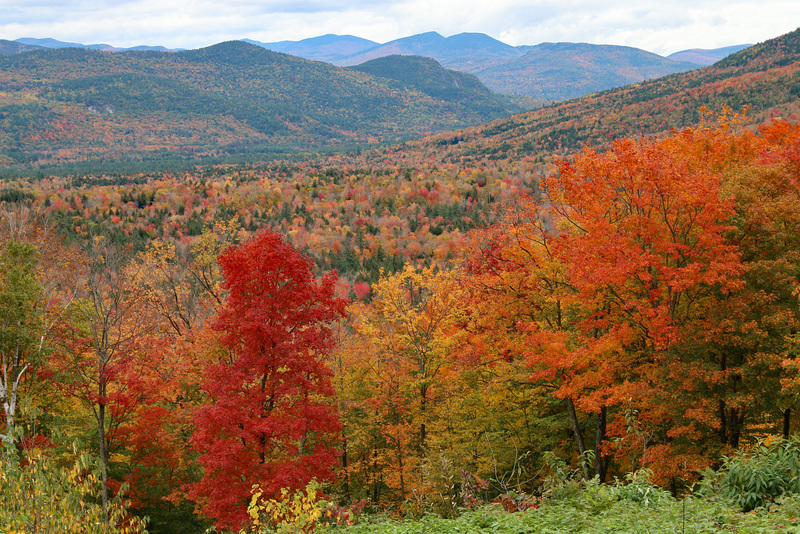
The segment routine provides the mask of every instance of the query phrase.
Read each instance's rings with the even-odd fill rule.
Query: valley
[[[776,531],[797,528],[798,329],[800,318],[800,29],[687,70],[552,102],[509,96],[439,58],[405,55],[405,48],[348,67],[293,56],[240,40],[187,51],[113,51],[0,43],[0,348],[5,415],[2,438],[14,454],[0,455],[0,519],[22,531],[35,494],[39,521],[61,518],[54,532],[100,523],[109,532],[150,532],[402,532],[630,531],[643,525],[654,532],[697,531]],[[334,38],[283,45],[292,52],[365,54],[376,43]],[[580,47],[551,44],[511,51],[482,40],[497,58],[579,54]],[[451,38],[422,34],[440,48]]]

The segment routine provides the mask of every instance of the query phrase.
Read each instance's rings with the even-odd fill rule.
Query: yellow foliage
[[[0,450],[0,533],[27,533],[34,532],[84,534],[146,534],[145,519],[128,516],[127,504],[119,495],[110,501],[104,513],[102,505],[96,502],[101,484],[95,463],[86,455],[79,456],[72,465],[62,468],[53,465],[47,457],[42,455],[33,455],[27,458],[27,465],[21,466],[14,445],[8,445]]]
[[[323,517],[323,512],[328,502],[319,499],[319,484],[313,479],[304,489],[291,494],[287,488],[282,488],[280,499],[262,500],[263,493],[258,485],[253,486],[253,495],[248,508],[248,513],[252,519],[255,528],[252,532],[256,534],[279,533],[307,533],[314,532],[317,524]],[[246,534],[243,529],[239,534]]]

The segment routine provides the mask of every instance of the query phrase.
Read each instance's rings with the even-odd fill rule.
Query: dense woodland
[[[552,481],[579,481],[607,503],[692,495],[710,468],[733,474],[737,455],[755,445],[783,455],[773,466],[796,493],[798,466],[790,440],[797,432],[800,241],[800,129],[794,117],[765,119],[797,104],[787,97],[798,77],[796,32],[722,65],[755,84],[777,79],[776,100],[754,114],[698,109],[694,125],[649,136],[619,130],[601,145],[570,153],[562,144],[550,151],[544,140],[564,123],[524,134],[531,120],[568,115],[587,99],[474,129],[358,152],[239,165],[198,166],[182,172],[6,177],[0,191],[0,398],[3,404],[0,523],[18,532],[140,532],[146,516],[149,532],[268,531],[297,516],[342,529],[365,510],[412,517],[432,512],[447,518],[492,501],[521,519],[567,486]],[[720,483],[743,511],[778,502],[785,488],[760,488],[751,494],[731,475]],[[324,492],[326,509],[313,507]],[[662,98],[688,99],[686,91]]]

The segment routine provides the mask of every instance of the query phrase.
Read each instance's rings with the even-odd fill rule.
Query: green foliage
[[[673,499],[668,493],[650,486],[643,474],[625,486],[602,485],[591,481],[569,499],[540,499],[537,507],[523,512],[508,513],[499,506],[486,506],[467,511],[453,520],[430,515],[418,521],[406,520],[391,520],[379,517],[350,526],[326,526],[317,532],[352,534],[380,533],[385,534],[517,534],[521,533],[566,534],[681,534],[800,532],[799,512],[798,502],[793,498],[779,499],[780,505],[769,511],[764,510],[743,514],[729,501],[713,496],[700,498],[690,495],[680,500]],[[642,498],[645,494],[655,498]]]
[[[20,189],[8,188],[4,188],[0,190],[0,202],[27,202],[35,200],[35,196],[32,192]]]
[[[106,513],[96,499],[100,492],[100,473],[98,464],[87,455],[81,455],[64,469],[43,454],[35,451],[25,456],[23,463],[14,445],[7,444],[0,452],[0,531],[8,534],[51,533],[90,534],[127,534],[146,533],[145,520],[127,515],[128,506],[121,492],[110,501]]]
[[[614,484],[600,484],[596,478],[588,481],[579,480],[579,473],[568,469],[552,456],[548,461],[554,470],[547,495],[537,500],[535,506],[509,513],[503,505],[490,505],[464,510],[457,518],[444,518],[434,514],[417,519],[392,520],[381,516],[365,518],[357,525],[328,525],[317,532],[354,534],[377,533],[410,534],[468,534],[488,533],[503,534],[532,533],[629,534],[745,532],[749,533],[800,532],[800,503],[795,496],[787,495],[775,499],[769,510],[762,508],[749,513],[742,513],[737,505],[725,495],[724,486],[718,482],[726,476],[709,473],[698,491],[677,499],[650,481],[651,472],[643,469],[627,475],[624,481],[617,480]],[[775,458],[790,466],[796,459],[796,452],[790,452],[785,445],[772,448]]]
[[[620,500],[625,500],[637,503],[644,507],[658,507],[674,500],[671,494],[651,481],[652,471],[645,469],[641,469],[633,473],[628,473],[625,477],[626,483],[617,482],[612,488],[612,493]]]
[[[26,378],[34,373],[41,362],[43,353],[40,340],[42,334],[43,312],[41,300],[42,288],[37,278],[38,257],[36,250],[31,244],[11,239],[0,250],[0,363],[2,370],[0,377],[0,397],[5,413],[5,434],[0,434],[0,440],[11,441],[15,433],[17,405],[19,400],[20,388]]]
[[[787,440],[778,440],[771,443],[759,442],[750,450],[734,456],[725,457],[720,471],[714,476],[708,473],[709,482],[718,485],[720,493],[733,501],[745,512],[766,506],[783,496],[800,493],[800,438],[794,437]]]
[[[32,244],[11,240],[0,250],[0,352],[8,356],[21,353],[36,353],[36,345],[39,334],[39,325],[42,311],[39,302],[42,289],[36,277],[37,253]]]

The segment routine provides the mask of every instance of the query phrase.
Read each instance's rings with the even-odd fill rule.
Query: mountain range
[[[138,51],[118,53],[76,48],[38,49],[24,53],[0,55],[0,84],[4,88],[0,105],[0,162],[40,162],[94,158],[129,157],[166,152],[212,156],[244,152],[289,151],[391,141],[477,124],[525,110],[514,101],[491,92],[472,75],[447,70],[431,59],[416,57],[383,58],[380,65],[363,64],[357,71],[274,52],[239,40],[196,50],[174,52]]]
[[[602,148],[617,138],[658,135],[664,132],[721,120],[731,123],[736,115],[742,125],[756,125],[779,116],[793,122],[800,122],[800,29],[741,50],[707,67],[609,90],[493,121],[488,124],[406,143],[397,150],[412,152],[421,160],[446,151],[445,160],[472,168],[486,160],[525,161],[540,164],[565,156],[587,146]]]
[[[800,115],[800,34],[799,30],[731,54],[710,66],[590,94],[526,113],[511,100],[489,91],[475,76],[446,69],[434,60],[418,56],[390,55],[345,68],[275,52],[239,40],[196,50],[176,52],[132,51],[121,54],[74,48],[44,49],[0,55],[0,167],[17,168],[69,162],[101,162],[106,169],[115,161],[215,158],[263,158],[269,152],[341,150],[374,142],[404,142],[393,149],[464,161],[465,165],[486,159],[529,158],[539,161],[574,150],[586,143],[599,145],[622,135],[648,135],[699,123],[705,115],[748,109],[752,123],[780,115],[796,121]],[[415,142],[412,137],[435,134]]]
[[[174,51],[162,46],[149,46],[143,45],[125,48],[116,47],[106,44],[92,44],[86,45],[81,43],[65,42],[50,38],[21,38],[13,41],[30,47],[53,48],[81,48],[115,52],[148,50],[153,51]]]
[[[564,100],[590,93],[696,68],[698,63],[672,59],[631,47],[577,43],[544,43],[533,46],[512,46],[481,33],[461,33],[447,38],[433,31],[382,44],[348,35],[329,35],[298,41],[285,41],[274,43],[250,42],[268,49],[343,66],[357,65],[366,61],[390,55],[415,55],[434,58],[446,68],[474,74],[488,87],[497,93],[523,95],[552,100]]]
[[[247,39],[243,41],[274,51],[344,67],[357,65],[370,60],[392,55],[416,55],[435,59],[448,69],[474,74],[490,89],[498,93],[531,97],[548,100],[565,100],[624,85],[705,66],[747,46],[741,45],[712,50],[691,49],[665,57],[631,47],[577,43],[542,43],[537,45],[512,46],[481,33],[461,33],[447,38],[433,31],[390,41],[383,44],[350,35],[326,35],[302,40],[267,43]],[[117,48],[102,44],[85,45],[48,39],[23,38],[13,42],[25,45],[52,48],[76,47],[110,51],[153,50],[167,50],[162,47]],[[0,42],[0,54],[4,48]]]

